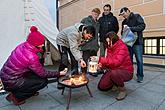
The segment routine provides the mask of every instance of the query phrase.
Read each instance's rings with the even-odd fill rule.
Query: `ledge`
[[[165,59],[165,56],[158,56],[154,55],[156,56],[150,55],[143,55],[143,58],[150,58],[161,59]]]

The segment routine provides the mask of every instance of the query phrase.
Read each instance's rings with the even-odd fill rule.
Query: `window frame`
[[[143,46],[143,55],[152,55],[152,56],[165,56],[165,53],[164,54],[160,54],[160,47],[162,47],[162,52],[164,47],[165,48],[165,45],[163,45],[163,42],[165,44],[165,42],[162,41],[162,46],[160,46],[160,39],[162,39],[162,40],[165,39],[165,36],[161,36],[161,37],[146,37],[146,38],[143,38],[144,46]],[[152,42],[151,42],[151,46],[145,46],[145,40],[153,40],[153,39],[156,39],[156,54],[152,54],[152,50],[154,49],[152,47],[155,47],[155,46],[152,46]],[[150,53],[145,53],[145,47],[151,47],[151,54]],[[162,53],[163,53],[163,52]]]

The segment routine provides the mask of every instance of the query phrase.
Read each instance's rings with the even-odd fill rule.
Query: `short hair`
[[[119,40],[119,36],[113,31],[111,31],[106,34],[106,38],[110,38],[112,40],[112,44],[114,44]]]
[[[98,14],[102,13],[101,12],[99,8],[95,8],[91,11],[97,13]]]
[[[109,7],[111,11],[111,5],[109,4],[105,4],[103,8],[105,7]]]
[[[124,7],[120,9],[120,11],[119,16],[123,14],[125,11],[126,13],[128,9],[129,13],[131,11],[126,7]]]
[[[83,31],[86,30],[86,33],[89,34],[91,34],[94,38],[95,36],[95,27],[93,26],[85,26],[83,30]]]

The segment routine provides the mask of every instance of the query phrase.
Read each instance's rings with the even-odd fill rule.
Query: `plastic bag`
[[[123,31],[123,33],[121,37],[122,41],[127,45],[132,47],[135,42],[136,42],[137,38],[138,38],[137,33],[133,33],[130,29],[131,28],[124,28]]]

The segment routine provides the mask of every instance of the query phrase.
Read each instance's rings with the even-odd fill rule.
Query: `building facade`
[[[59,28],[60,30],[77,22],[80,22],[81,19],[89,15],[92,9],[97,7],[101,9],[102,13],[103,12],[103,8],[102,8],[105,4],[109,4],[111,5],[113,14],[117,17],[120,24],[119,23],[120,27],[122,22],[123,18],[118,16],[120,9],[125,6],[135,13],[140,13],[144,18],[146,24],[146,28],[144,32],[144,61],[145,63],[154,64],[158,64],[165,65],[165,38],[165,0],[59,0],[60,4],[59,9]]]

